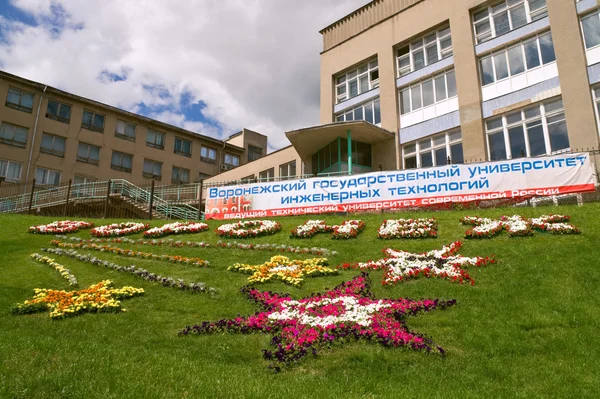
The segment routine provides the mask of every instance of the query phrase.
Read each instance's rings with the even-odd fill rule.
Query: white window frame
[[[437,133],[422,139],[408,143],[403,144],[402,151],[402,159],[403,169],[406,169],[406,158],[415,156],[417,165],[416,168],[421,168],[422,164],[421,155],[429,152],[432,157],[432,167],[443,166],[447,165],[447,158],[451,156],[451,146],[458,144],[462,144],[462,135],[460,129],[454,129],[449,131],[441,133]],[[444,147],[446,150],[446,162],[442,165],[438,165],[435,154],[435,150]],[[440,137],[444,135],[444,144],[435,144],[435,139]],[[429,142],[428,146],[423,145]],[[454,160],[451,161],[454,165]]]
[[[5,159],[0,159],[0,177],[4,178],[5,181],[10,182],[16,183],[20,182],[23,164],[22,163]],[[11,167],[18,167],[18,177],[9,177],[8,172]]]
[[[436,105],[444,101],[448,101],[457,97],[457,92],[453,96],[449,96],[448,87],[448,75],[454,72],[455,89],[456,87],[456,77],[454,68],[453,68],[431,76],[430,76],[408,86],[403,87],[398,90],[400,110],[400,115],[407,115],[413,112]],[[430,81],[432,81],[433,87],[434,102],[426,106],[423,106],[423,84]],[[437,100],[436,80],[442,77],[444,75],[445,93],[445,98]],[[412,99],[413,89],[419,90],[421,99],[421,106],[413,109]],[[403,106],[402,93],[408,90],[409,96],[410,111],[406,112],[403,112]]]
[[[54,170],[42,167],[37,167],[36,170],[36,184],[47,185],[56,185],[60,184],[61,177],[61,172],[59,171]],[[49,183],[48,181],[51,175],[55,176],[59,176],[56,182],[53,182]],[[43,179],[38,179],[38,173],[41,172],[43,177],[41,178]],[[55,180],[57,179],[52,179]]]
[[[228,153],[224,153],[224,165],[226,165],[231,168],[232,168],[236,167],[240,165],[240,157],[237,155],[232,154]]]
[[[201,148],[201,161],[208,163],[215,164],[216,164],[217,156],[217,150],[214,148],[202,145]]]
[[[288,180],[296,177],[298,172],[297,167],[296,160],[295,160],[288,162],[279,166],[279,180]],[[291,172],[291,167],[293,164],[295,171],[293,175]],[[285,170],[285,174],[281,172]]]
[[[351,108],[345,110],[335,114],[335,122],[352,121],[363,120],[373,124],[380,127],[381,125],[381,118],[380,99],[381,98],[377,97],[371,100],[370,100]],[[355,119],[354,116],[355,112],[359,109],[363,109],[362,110],[363,119]],[[367,110],[370,105],[371,109],[372,122],[369,122],[366,118]],[[377,120],[376,115],[376,109],[379,108],[379,123],[376,123]],[[352,119],[347,118],[348,114],[352,114]],[[380,104],[377,107],[376,104]]]
[[[509,129],[520,125],[523,129],[523,134],[525,145],[525,157],[532,157],[527,126],[528,123],[540,122],[543,130],[544,138],[545,152],[536,156],[552,155],[570,151],[570,146],[556,151],[552,151],[549,129],[548,118],[554,117],[563,114],[563,119],[559,121],[553,122],[549,125],[561,122],[566,120],[564,104],[562,108],[546,112],[546,105],[563,100],[560,96],[539,103],[532,106],[528,106],[520,109],[510,111],[500,116],[496,116],[486,119],[484,123],[486,138],[486,147],[489,160],[491,157],[491,149],[489,139],[490,135],[502,132],[504,139],[506,159],[510,159],[519,158],[521,154],[512,154],[509,135]],[[506,117],[514,114],[521,111],[521,121],[509,124]],[[502,119],[502,127],[488,129],[488,122],[492,121]],[[527,118],[525,112],[535,108],[539,108],[539,114],[533,117]]]
[[[42,140],[40,143],[40,152],[56,156],[64,157],[66,150],[66,143],[67,139],[61,136],[43,132],[42,136]],[[44,147],[43,148],[44,138],[49,136],[52,140],[51,148]],[[56,150],[54,147],[58,139],[63,141],[63,146],[64,150],[62,151]]]
[[[269,182],[274,181],[275,175],[274,170],[276,169],[273,167],[259,172],[259,182]]]
[[[453,49],[450,26],[446,25],[438,29],[427,33],[417,38],[410,41],[410,43],[400,46],[396,50],[396,71],[398,78],[440,61],[453,55]],[[415,54],[422,50],[423,54],[424,65],[420,68],[416,68],[415,61]],[[429,59],[426,48],[433,47],[434,44],[437,49],[437,59],[433,61]],[[442,48],[442,42],[449,39],[450,41],[449,47]],[[407,59],[409,64],[401,67],[401,63],[406,62]],[[405,54],[399,55],[400,51],[408,50]],[[436,38],[431,38],[433,34]]]
[[[379,87],[379,82],[378,59],[371,59],[358,67],[337,75],[334,77],[335,87],[336,105],[373,89]],[[356,81],[357,87],[357,94],[354,96],[350,96],[350,82]],[[368,78],[368,86],[366,90],[361,90],[361,86],[360,84],[361,78]],[[377,77],[373,78],[376,73]]]
[[[493,3],[472,13],[472,24],[474,36],[477,44],[480,44],[507,33],[515,29],[511,16],[513,10],[523,4],[525,8],[526,22],[524,26],[530,23],[548,16],[547,5],[531,12],[530,0],[507,0],[502,1]],[[506,32],[499,35],[496,34],[495,23],[493,17],[506,11],[509,23],[509,30]],[[477,26],[486,22],[490,24],[490,29],[477,34]],[[475,20],[476,16],[487,12],[487,15],[482,15],[481,19]],[[496,8],[501,6],[503,3],[505,8]],[[513,2],[515,3],[510,5],[507,4]]]

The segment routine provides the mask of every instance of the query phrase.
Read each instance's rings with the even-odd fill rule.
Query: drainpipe
[[[30,169],[31,165],[33,152],[35,141],[36,136],[40,110],[44,95],[45,91],[46,91],[48,86],[46,84],[45,86],[40,97],[40,98],[37,109],[35,122],[34,125],[33,134],[31,142],[31,146],[27,167],[25,183],[27,183],[29,180]],[[25,189],[26,191],[26,187],[25,185]]]
[[[218,165],[218,169],[217,174],[222,173],[223,169],[222,167],[224,164],[224,159],[226,143],[224,140],[223,145],[219,159]]]

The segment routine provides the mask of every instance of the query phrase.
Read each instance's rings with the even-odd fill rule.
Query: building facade
[[[245,129],[236,135],[239,139],[223,141],[189,131],[81,97],[0,71],[0,178],[9,183],[31,182],[35,178],[37,184],[56,184],[68,182],[81,183],[98,180],[121,179],[137,182],[154,179],[161,184],[182,184],[195,182],[228,170],[232,170],[247,162],[249,147],[253,150],[253,155],[257,159],[267,152],[266,136]]]

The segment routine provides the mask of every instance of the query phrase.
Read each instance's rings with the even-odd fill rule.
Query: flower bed
[[[92,228],[95,224],[83,221],[74,221],[66,220],[64,221],[55,221],[51,223],[44,225],[32,226],[28,229],[30,233],[43,234],[64,234],[76,232],[82,229]]]
[[[527,219],[518,215],[512,216],[501,216],[500,220],[495,220],[487,218],[471,217],[465,217],[461,219],[461,223],[465,225],[473,225],[475,227],[465,232],[465,238],[491,238],[499,235],[502,231],[506,231],[510,237],[516,237],[529,236],[533,235],[533,230],[551,232],[555,234],[579,234],[580,230],[571,224],[563,223],[570,220],[570,217],[565,215],[544,215],[538,218]]]
[[[148,229],[149,225],[142,223],[126,222],[128,223],[123,223],[113,224],[102,226],[97,227],[91,230],[91,235],[98,237],[103,237],[120,236],[134,234]]]
[[[27,314],[40,312],[50,310],[50,317],[54,319],[59,319],[80,314],[86,312],[114,312],[125,311],[121,306],[120,300],[144,294],[144,290],[140,288],[136,288],[128,286],[120,288],[112,288],[112,283],[109,279],[93,285],[86,289],[68,292],[48,289],[34,289],[34,296],[32,300],[26,300],[23,304],[18,304],[11,309],[12,314]]]
[[[442,278],[461,284],[467,282],[474,286],[474,281],[463,267],[470,266],[477,267],[496,262],[493,258],[471,257],[464,257],[458,254],[462,243],[457,241],[439,250],[434,250],[421,254],[417,254],[406,251],[398,251],[388,248],[383,251],[388,256],[380,260],[354,264],[345,264],[339,267],[346,269],[377,270],[385,270],[382,285],[395,284],[410,278],[416,278],[421,276]]]
[[[311,238],[317,234],[321,233],[330,232],[333,230],[333,227],[327,225],[324,220],[309,220],[302,225],[298,226],[291,231],[290,237],[295,238]]]
[[[408,219],[384,220],[379,229],[378,234],[378,238],[383,239],[410,238],[437,238],[437,221],[432,218],[430,219]]]
[[[153,238],[162,237],[167,235],[182,234],[192,234],[202,232],[208,230],[208,225],[204,223],[186,222],[173,222],[175,223],[166,224],[160,227],[156,227],[148,230],[144,232],[144,237],[149,238]]]
[[[264,292],[248,287],[242,288],[242,292],[264,309],[252,315],[233,319],[224,319],[214,322],[204,322],[199,325],[189,326],[182,330],[178,335],[203,334],[222,332],[236,332],[241,333],[260,332],[273,334],[271,344],[275,349],[263,349],[263,355],[275,370],[299,360],[311,353],[316,354],[319,349],[333,347],[335,343],[353,340],[364,340],[368,342],[376,342],[387,347],[405,347],[419,351],[444,353],[443,349],[435,344],[432,340],[409,330],[406,324],[406,318],[437,309],[444,309],[456,304],[455,300],[424,299],[417,301],[406,298],[392,299],[374,299],[370,291],[370,282],[367,274],[362,274],[347,282],[341,284],[329,291],[298,300],[292,299],[289,295]]]
[[[78,284],[76,277],[71,273],[69,269],[65,268],[62,264],[57,263],[54,259],[35,253],[31,255],[31,258],[37,261],[48,265],[61,274],[62,277],[69,281],[69,284],[73,286]]]
[[[52,240],[51,244],[61,248],[77,249],[92,250],[111,253],[118,255],[130,257],[136,257],[144,259],[148,259],[166,261],[170,262],[201,267],[209,267],[209,262],[199,258],[191,258],[174,255],[167,255],[165,254],[161,255],[145,252],[137,251],[104,245],[99,245],[92,243],[87,244],[83,243],[69,243],[57,240]]]
[[[167,246],[172,247],[181,247],[188,246],[194,248],[221,248],[228,249],[230,248],[244,250],[256,250],[285,253],[310,254],[322,256],[326,256],[337,255],[337,251],[331,251],[325,248],[314,247],[310,248],[306,247],[296,247],[280,244],[271,244],[267,243],[257,244],[251,244],[226,241],[219,240],[216,244],[212,244],[204,242],[182,241],[169,239],[157,240],[149,240],[139,239],[135,240],[127,238],[94,238],[86,240],[76,237],[70,237],[69,240],[77,242],[96,243],[120,243],[134,245]],[[62,236],[56,236],[55,238],[61,240],[67,240]]]
[[[359,233],[363,231],[366,225],[363,221],[359,220],[349,220],[345,221],[340,225],[333,226],[332,239],[347,239],[356,238]]]
[[[276,234],[275,233],[281,230],[281,226],[278,222],[267,220],[255,220],[253,221],[240,221],[236,223],[223,225],[217,228],[216,232],[220,237],[247,238]]]
[[[171,277],[167,277],[152,273],[142,268],[139,268],[134,265],[126,266],[121,266],[109,261],[101,260],[96,257],[80,253],[74,250],[64,250],[60,248],[42,248],[42,251],[56,255],[69,257],[84,262],[114,270],[128,273],[148,281],[160,283],[164,286],[184,290],[188,290],[194,293],[216,293],[215,289],[211,287],[207,287],[205,283],[199,282],[188,283],[181,279],[175,279]]]
[[[251,274],[248,280],[251,283],[261,283],[269,281],[274,278],[280,279],[284,282],[292,285],[299,286],[305,277],[315,277],[317,276],[339,274],[337,270],[326,267],[327,263],[327,258],[317,258],[305,260],[291,260],[287,257],[279,255],[271,257],[270,261],[260,265],[236,264],[227,268],[230,270]]]

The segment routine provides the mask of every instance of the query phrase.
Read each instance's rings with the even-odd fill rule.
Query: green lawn
[[[33,315],[10,315],[12,305],[31,298],[34,288],[72,289],[58,273],[28,257],[48,245],[53,236],[27,234],[29,225],[51,222],[52,218],[20,216],[0,216],[0,245],[2,278],[0,284],[0,398],[270,398],[527,397],[597,397],[600,385],[600,273],[599,268],[600,204],[588,204],[582,207],[572,206],[444,212],[428,212],[358,216],[368,225],[357,240],[335,241],[322,234],[310,240],[289,239],[289,230],[305,221],[306,217],[281,218],[282,233],[246,241],[326,248],[340,252],[329,258],[331,265],[379,259],[385,246],[423,253],[462,238],[467,227],[459,224],[460,217],[471,215],[490,217],[518,213],[532,218],[547,213],[572,215],[571,222],[583,230],[581,235],[557,236],[540,232],[529,238],[510,238],[505,234],[490,240],[467,240],[461,252],[465,256],[496,256],[499,263],[470,271],[476,286],[454,284],[440,279],[418,279],[387,287],[381,285],[382,272],[370,272],[376,298],[426,298],[457,299],[457,306],[407,319],[410,328],[429,337],[446,350],[446,357],[407,350],[386,348],[371,342],[350,342],[324,350],[279,373],[269,370],[260,350],[269,346],[271,336],[262,334],[221,334],[181,337],[176,334],[186,326],[201,322],[250,314],[260,309],[239,292],[248,276],[226,270],[233,262],[262,263],[275,253],[211,248],[176,248],[120,245],[142,251],[206,258],[212,265],[206,269],[94,252],[96,256],[123,265],[133,264],[159,274],[204,282],[217,289],[219,295],[195,294],[165,287],[125,274],[63,257],[54,257],[76,275],[81,289],[107,278],[118,287],[127,285],[144,288],[146,295],[122,301],[125,313],[86,314],[62,320],[51,320],[46,312]],[[386,218],[407,217],[435,217],[439,222],[439,239],[381,241],[376,238],[379,224]],[[296,299],[323,291],[351,278],[358,273],[349,269],[336,276],[307,279],[300,289],[276,281],[257,286],[262,289],[292,294]],[[216,227],[224,222],[209,221],[211,231],[178,237],[185,240],[217,242]],[[324,216],[328,223],[341,222],[349,217]],[[90,232],[85,230],[73,235],[88,238]],[[305,259],[312,256],[291,254],[287,256]],[[95,220],[96,226],[113,221]],[[166,222],[152,221],[153,227]]]

